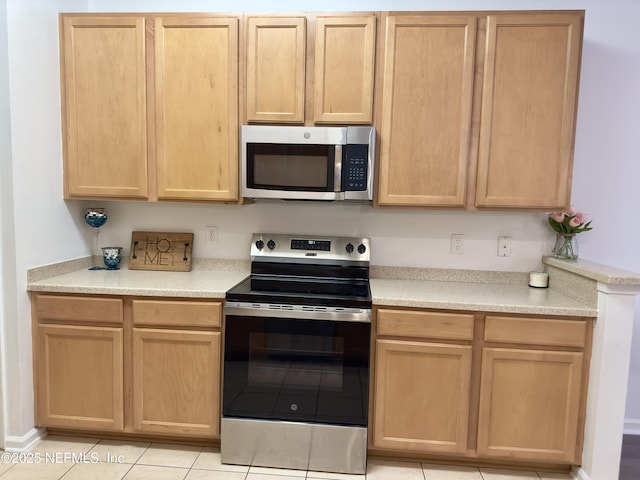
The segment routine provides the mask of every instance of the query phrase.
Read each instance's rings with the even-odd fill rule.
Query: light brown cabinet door
[[[568,205],[570,198],[570,187],[575,128],[576,105],[582,34],[582,18],[577,15],[544,15],[523,14],[489,16],[487,22],[486,51],[482,103],[476,201],[478,207],[505,207],[560,208]]]
[[[133,426],[135,431],[141,432],[210,437],[219,435],[220,402],[220,366],[221,332],[133,328]]]
[[[380,146],[378,205],[463,206],[465,202],[469,149],[473,89],[476,18],[472,16],[438,16],[416,15],[412,16],[389,16],[385,17],[384,50],[383,56],[381,124],[379,130]]]
[[[467,439],[471,366],[471,346],[441,344],[378,339],[376,345],[374,404],[373,447],[400,450],[407,452],[464,453],[467,447]]]
[[[156,150],[158,199],[181,199],[235,201],[238,197],[238,18],[156,18],[155,23],[155,104],[157,152]]]
[[[142,17],[62,17],[62,86],[63,130],[65,181],[65,198],[147,198],[147,122],[145,52],[145,23]]]
[[[478,432],[478,456],[499,459],[512,459],[561,463],[579,463],[576,457],[582,371],[584,354],[579,352],[545,351],[493,348],[484,348],[483,353]]]
[[[123,431],[123,328],[114,328],[47,324],[37,326],[37,395],[36,400],[38,425],[50,427],[64,427],[76,429]]]
[[[306,19],[302,17],[248,17],[246,24],[247,35],[246,56],[246,116],[248,122],[304,123],[306,39]]]
[[[372,119],[374,71],[375,39],[376,18],[372,16],[361,17],[316,17],[315,75],[314,88],[314,123],[361,123],[370,124]]]

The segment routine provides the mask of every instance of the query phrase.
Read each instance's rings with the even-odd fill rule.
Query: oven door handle
[[[263,317],[284,318],[327,321],[337,321],[371,323],[371,309],[308,306],[302,305],[274,304],[243,302],[227,302],[224,307],[225,316]]]

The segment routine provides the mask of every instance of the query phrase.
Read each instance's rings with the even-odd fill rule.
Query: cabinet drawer
[[[434,312],[380,309],[377,315],[377,335],[387,335],[459,340],[473,340],[474,316],[469,314],[458,314]]]
[[[36,312],[39,321],[58,321],[88,323],[112,323],[123,324],[123,300],[119,298],[81,297],[50,295],[38,295],[36,302]]]
[[[221,327],[222,302],[171,301],[155,300],[133,300],[133,321],[135,325],[145,325],[168,326],[178,327],[182,326],[189,327]]]
[[[586,320],[571,320],[546,318],[526,318],[491,316],[486,316],[484,340],[488,342],[500,342],[530,345],[541,345],[575,347],[584,347],[586,334]]]

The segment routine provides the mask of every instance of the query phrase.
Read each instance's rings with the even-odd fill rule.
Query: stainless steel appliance
[[[299,235],[254,234],[251,248],[251,276],[227,292],[225,310],[225,333],[221,459],[225,463],[345,473],[365,473],[366,466],[371,318],[371,297],[369,285],[370,244],[368,238],[314,237]]]
[[[373,173],[375,141],[375,128],[370,126],[322,127],[252,125],[241,127],[241,193],[244,197],[257,198],[311,200],[344,200],[367,201],[373,199]]]

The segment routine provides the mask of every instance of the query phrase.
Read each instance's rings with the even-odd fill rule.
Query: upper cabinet
[[[375,205],[478,209],[557,210],[570,204],[579,75],[584,17],[584,11],[498,12],[361,12],[333,14],[307,13],[286,15],[162,14],[60,14],[65,199],[116,199],[238,202],[239,126],[246,123],[305,125],[374,124],[378,133]]]
[[[372,16],[360,17],[316,17],[315,73],[314,88],[314,123],[335,123],[372,124],[376,17]]]
[[[376,17],[372,15],[348,16],[323,16],[310,14],[305,16],[265,17],[246,17],[246,121],[257,123],[332,123],[336,124],[357,123],[372,124]]]
[[[237,199],[238,177],[238,72],[238,21],[234,18],[178,18],[155,18],[155,93],[157,193],[159,199],[232,200]]]
[[[476,18],[472,16],[443,16],[413,15],[409,16],[390,16],[386,18],[382,76],[383,80],[382,107],[379,125],[380,149],[378,203],[382,205],[418,205],[463,206],[465,201],[473,89]]]
[[[62,70],[65,177],[65,198],[90,198],[237,201],[238,195],[238,18],[204,15],[160,17],[88,15],[74,16],[62,14]]]
[[[145,44],[145,19],[138,17],[62,17],[62,54],[63,123],[63,135],[65,171],[65,197],[113,197],[146,198],[148,194],[147,177],[147,106]]]
[[[436,13],[384,14],[379,94],[381,100],[376,116],[380,142],[377,204],[439,207],[546,209],[563,208],[569,203],[584,12],[518,13],[448,15]]]
[[[265,122],[302,123],[304,119],[304,103],[306,46],[306,19],[302,17],[269,17],[265,18],[255,17],[248,17],[246,21],[247,39],[246,84],[247,122]]]
[[[555,15],[492,15],[487,18],[485,66],[482,99],[476,202],[478,207],[537,207],[551,209],[564,206],[569,203],[582,32],[582,18],[576,15]]]

